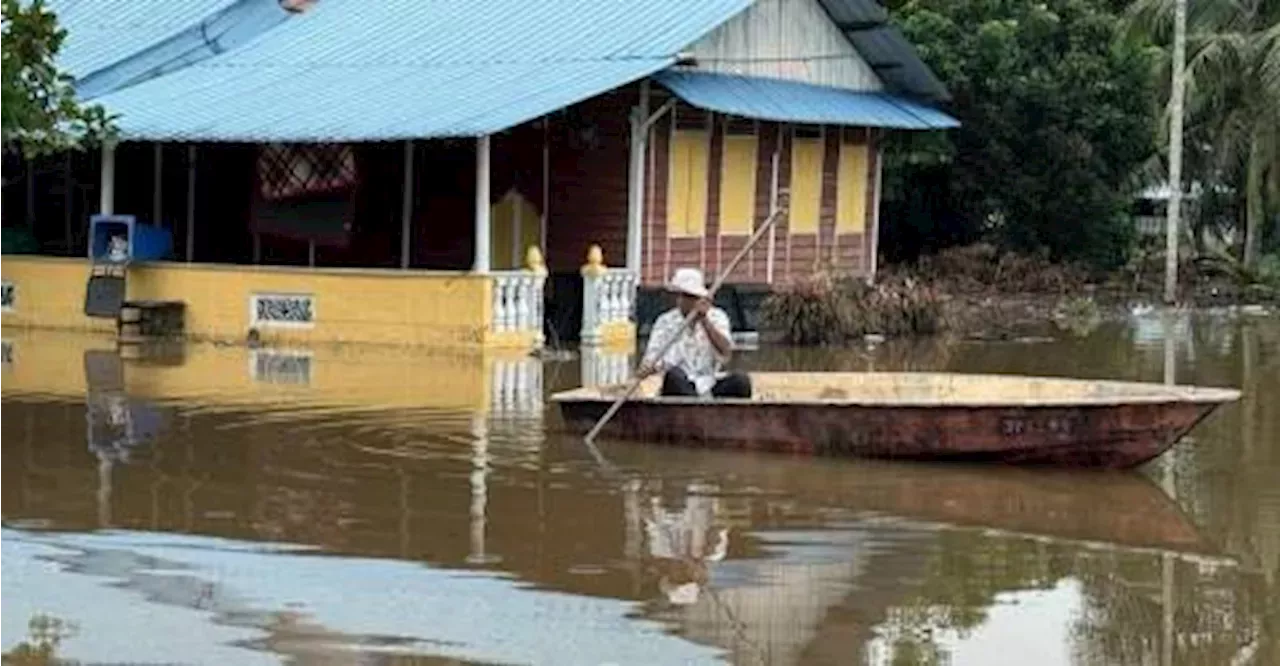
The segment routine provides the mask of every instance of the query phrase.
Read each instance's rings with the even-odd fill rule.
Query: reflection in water
[[[888,343],[855,351],[766,349],[739,357],[747,366],[786,369],[941,369],[1134,379],[1242,387],[1244,398],[1216,412],[1170,454],[1139,474],[1103,474],[805,459],[605,443],[609,468],[600,468],[577,439],[557,436],[558,416],[545,410],[544,392],[581,379],[580,369],[518,357],[420,357],[383,350],[314,350],[276,363],[248,350],[191,346],[176,365],[120,359],[90,337],[14,335],[3,386],[4,652],[10,657],[51,646],[65,659],[210,663],[340,662],[434,657],[499,663],[1038,664],[1280,664],[1280,410],[1269,397],[1280,391],[1280,323],[1179,315],[1171,326],[1156,312],[1154,329],[1137,321],[1107,324],[1087,337],[953,345]],[[27,624],[41,612],[78,628],[43,644]],[[591,375],[613,380],[615,361],[593,357]]]

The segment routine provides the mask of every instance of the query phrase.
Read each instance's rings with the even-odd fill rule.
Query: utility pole
[[[1171,118],[1170,127],[1169,176],[1170,198],[1167,202],[1166,239],[1166,254],[1164,300],[1167,305],[1175,305],[1177,298],[1179,233],[1183,187],[1182,182],[1183,120],[1184,113],[1187,0],[1175,0],[1174,39],[1172,61],[1172,89],[1170,103]]]

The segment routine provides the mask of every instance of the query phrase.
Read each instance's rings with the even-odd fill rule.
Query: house
[[[875,274],[881,146],[885,131],[953,128],[957,121],[932,107],[947,94],[873,0],[638,0],[448,3],[241,0],[143,1],[119,4],[53,2],[70,34],[62,57],[84,96],[117,114],[122,140],[96,155],[66,155],[47,162],[4,196],[6,223],[26,219],[43,248],[60,248],[63,258],[7,255],[3,263],[6,325],[109,329],[115,322],[84,316],[86,221],[93,213],[127,214],[172,232],[172,256],[128,268],[128,298],[183,301],[188,333],[208,338],[241,339],[252,329],[268,340],[344,341],[524,348],[542,343],[544,319],[588,309],[586,339],[627,344],[634,338],[635,296],[640,285],[659,285],[677,265],[701,266],[711,280],[765,219],[778,192],[789,192],[790,207],[767,242],[759,243],[729,281],[775,285],[804,275],[823,262],[866,277]],[[564,296],[593,244],[605,259],[579,292]]]

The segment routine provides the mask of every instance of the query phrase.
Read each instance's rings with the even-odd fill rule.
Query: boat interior
[[[749,402],[801,404],[865,404],[939,406],[952,405],[997,406],[1040,406],[1058,404],[1097,404],[1189,402],[1215,404],[1239,399],[1238,390],[1130,382],[1023,376],[938,373],[846,373],[760,372],[751,374],[754,395]],[[624,384],[581,388],[556,394],[553,399],[560,401],[612,401],[624,394],[629,386]],[[659,398],[660,377],[649,377],[633,395],[633,400],[687,402],[692,399]]]

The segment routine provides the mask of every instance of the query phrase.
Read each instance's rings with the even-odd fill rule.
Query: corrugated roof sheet
[[[494,0],[470,3],[414,0],[321,0],[305,13],[286,20],[260,38],[177,71],[107,95],[99,101],[121,116],[119,124],[125,138],[164,140],[259,141],[353,141],[477,135],[500,131],[670,66],[677,52],[749,6],[752,0],[642,0],[560,0],[553,2]]]
[[[885,23],[888,19],[888,12],[875,0],[819,0],[822,6],[836,23],[842,28],[849,29],[867,25],[879,25]]]
[[[785,80],[716,73],[681,70],[667,70],[654,77],[679,97],[697,107],[725,114],[773,121],[920,130],[959,127],[959,122],[947,114],[906,98],[887,93],[858,92]]]
[[[869,30],[850,31],[846,33],[850,40],[890,89],[931,100],[942,101],[950,100],[950,95],[945,86],[921,59],[913,46],[895,26],[886,26]]]
[[[48,7],[57,15],[60,26],[67,30],[67,36],[58,55],[58,64],[76,79],[82,79],[178,34],[234,4],[237,0],[190,0],[183,2],[167,0],[50,0]]]
[[[949,92],[928,66],[922,61],[913,45],[905,39],[898,29],[889,24],[888,12],[875,0],[818,0],[823,7],[859,52],[871,65],[890,90],[933,101],[946,101],[950,99]]]
[[[183,68],[226,51],[234,49],[266,33],[286,20],[291,15],[275,3],[261,0],[238,0],[207,15],[180,31],[97,70],[77,80],[77,91],[84,99],[92,99]]]

